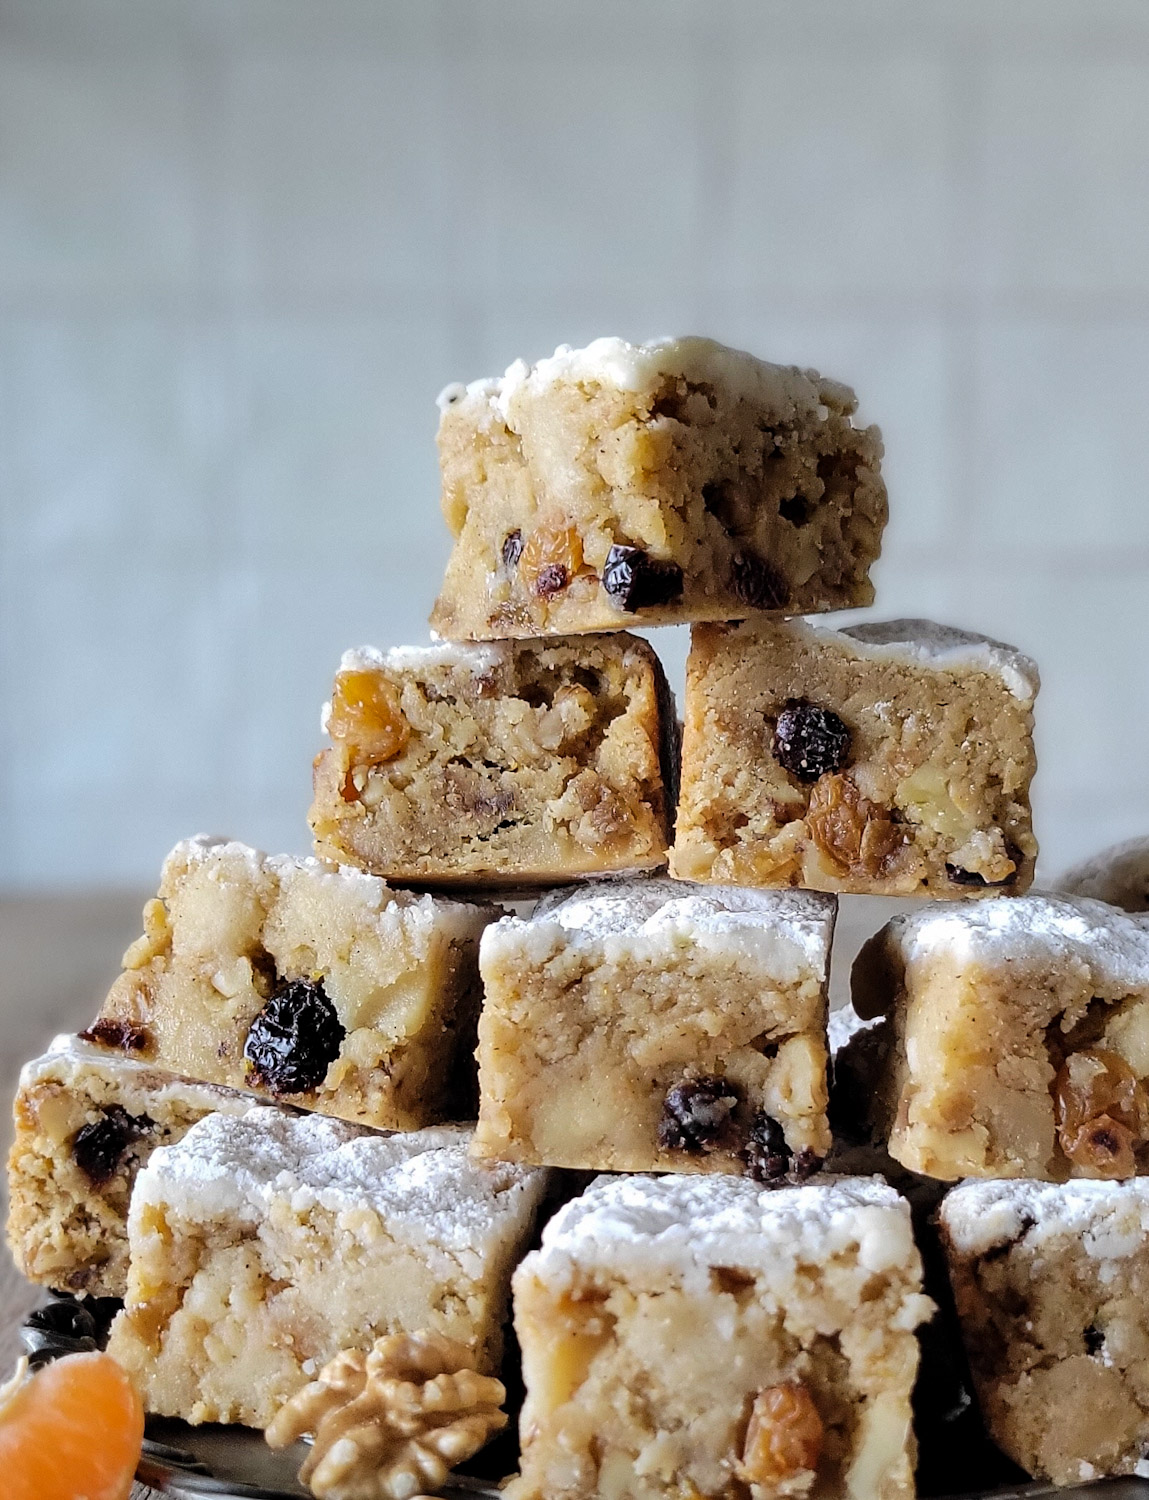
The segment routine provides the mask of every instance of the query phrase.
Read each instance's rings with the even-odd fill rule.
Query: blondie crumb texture
[[[1116,1474],[1146,1473],[1145,1453],[1149,1442],[1149,1349],[1146,1344],[1144,1309],[1149,1295],[1149,1184],[1141,1179],[1125,1182],[1077,1182],[1055,1185],[1035,1181],[966,1183],[952,1190],[942,1203],[939,1219],[959,1316],[983,1415],[996,1444],[1033,1476],[1066,1486]]]
[[[773,1192],[739,1177],[601,1178],[546,1226],[540,1250],[528,1256],[514,1277],[515,1328],[522,1348],[526,1399],[521,1417],[522,1475],[507,1491],[512,1500],[662,1500],[669,1495],[761,1500],[800,1495],[847,1495],[853,1500],[898,1500],[912,1496],[914,1451],[909,1400],[919,1358],[914,1330],[933,1310],[921,1291],[921,1266],[906,1204],[886,1185],[871,1179],[843,1179]]]
[[[1149,837],[1139,837],[1117,844],[1068,870],[1056,883],[1055,890],[1066,894],[1087,897],[1103,901],[1133,913],[1149,912]]]
[[[125,1308],[113,1326],[109,1350],[137,1381],[149,1410],[195,1422],[222,1421],[261,1427],[340,1350],[364,1349],[388,1333],[437,1332],[468,1347],[480,1372],[497,1370],[512,1269],[529,1239],[547,1174],[508,1165],[481,1165],[468,1159],[469,1130],[448,1126],[386,1137],[318,1116],[291,1116],[256,1106],[243,1117],[208,1116],[175,1147],[157,1153],[138,1178],[129,1217],[131,1259]]]
[[[479,1001],[477,954],[479,934],[501,909],[392,890],[380,878],[307,859],[264,855],[240,843],[198,838],[179,844],[165,862],[159,894],[144,910],[145,933],[124,956],[124,972],[113,986],[89,1035],[175,1072],[377,1127],[402,1129],[469,1115],[474,1105],[470,1053]]]
[[[501,378],[448,387],[440,398],[439,443],[443,512],[456,542],[430,623],[441,636],[457,639],[493,639],[620,629],[623,625],[726,619],[758,611],[811,613],[872,603],[869,569],[877,557],[887,513],[879,431],[853,425],[854,392],[811,371],[769,364],[704,339],[688,338],[637,346],[606,337],[579,351],[564,347],[530,367],[518,360]]]
[[[911,1170],[949,1181],[964,1176],[1063,1180],[1070,1177],[1123,1178],[1149,1171],[1149,925],[1110,906],[1086,899],[1031,895],[1008,901],[939,905],[896,917],[861,949],[852,972],[854,1007],[862,1016],[889,1015],[890,1045],[875,1082],[872,1119],[896,1159]]]
[[[135,1177],[157,1147],[177,1143],[193,1124],[215,1109],[236,1115],[251,1107],[250,1095],[178,1078],[134,1058],[112,1054],[73,1035],[57,1036],[46,1053],[24,1066],[14,1104],[15,1138],[8,1156],[8,1242],[17,1266],[30,1280],[61,1290],[95,1296],[123,1297],[126,1284],[128,1253],[126,1218]]]
[[[830,1145],[826,1114],[826,989],[836,901],[813,893],[761,892],[654,879],[604,882],[544,899],[531,919],[507,918],[486,930],[480,956],[485,995],[479,1030],[480,1111],[473,1149],[481,1156],[601,1171],[747,1172],[784,1178],[787,1172],[816,1170]]]
[[[927,621],[903,620],[833,632],[798,621],[762,621],[695,627],[687,667],[681,799],[670,869],[679,878],[894,896],[964,897],[1019,893],[1030,885],[1037,848],[1030,823],[1029,786],[1034,771],[1033,704],[1038,684],[1035,667],[1011,647]]]
[[[568,880],[590,873],[664,867],[672,823],[677,770],[677,731],[672,699],[658,659],[644,640],[621,634],[605,638],[348,652],[343,658],[324,723],[334,744],[317,759],[311,823],[319,854],[401,881],[514,886]]]

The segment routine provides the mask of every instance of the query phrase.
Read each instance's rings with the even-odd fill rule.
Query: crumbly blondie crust
[[[810,371],[768,364],[705,339],[689,338],[636,346],[611,338],[574,351],[565,346],[531,367],[518,360],[502,378],[451,386],[440,396],[439,442],[443,512],[456,542],[430,623],[443,637],[478,639],[614,630],[624,625],[726,619],[761,610],[808,613],[868,604],[874,598],[868,570],[878,555],[887,509],[878,429],[854,427],[855,396],[848,388]]]
[[[1149,1294],[1149,1184],[1140,1179],[1121,1183],[1083,1181],[1057,1185],[1034,1181],[966,1183],[952,1190],[942,1203],[939,1219],[962,1328],[983,1415],[997,1445],[1033,1476],[1065,1486],[1116,1474],[1146,1474],[1149,1445],[1149,1361],[1144,1310]]]
[[[137,1181],[129,1218],[131,1257],[125,1308],[114,1324],[108,1349],[140,1385],[148,1410],[197,1422],[218,1421],[265,1427],[282,1404],[341,1349],[367,1349],[385,1333],[430,1330],[465,1344],[483,1373],[498,1369],[511,1272],[529,1239],[547,1174],[505,1164],[482,1165],[468,1160],[468,1130],[445,1126],[407,1134],[379,1135],[324,1117],[289,1115],[257,1106],[241,1117],[208,1116],[176,1146],[156,1153]]]
[[[896,917],[861,949],[853,970],[854,1007],[864,1018],[884,1013],[891,1019],[890,1047],[873,1092],[873,1124],[889,1141],[890,1153],[909,1169],[949,1181],[964,1176],[1062,1180],[1068,1177],[1123,1178],[1149,1170],[1149,925],[1110,906],[1084,899],[1030,895],[1015,900],[936,906]]]
[[[549,1222],[539,1250],[527,1257],[514,1276],[515,1325],[522,1351],[526,1398],[521,1419],[522,1475],[507,1491],[512,1500],[664,1500],[667,1495],[759,1500],[812,1493],[862,1500],[896,1500],[913,1495],[913,1440],[909,1400],[919,1357],[913,1330],[930,1315],[907,1206],[890,1188],[874,1179],[842,1179],[772,1192],[738,1177],[603,1177]]]
[[[587,874],[664,867],[672,823],[677,771],[677,729],[671,696],[658,659],[647,643],[627,634],[600,638],[350,652],[344,656],[324,722],[334,744],[317,759],[311,819],[318,853],[398,880],[445,885],[527,885],[568,880]]]
[[[1054,889],[1061,893],[1097,899],[1134,913],[1149,912],[1149,837],[1139,837],[1117,844],[1068,870],[1056,883]]]
[[[884,895],[981,896],[1024,891],[1031,881],[1037,847],[1030,822],[1029,785],[1034,771],[1033,704],[1038,684],[1035,666],[1011,647],[917,619],[862,625],[837,633],[797,621],[759,620],[731,626],[695,626],[687,671],[681,798],[670,872],[682,878]]]
[[[659,878],[601,883],[545,898],[531,919],[507,918],[487,929],[479,952],[485,1000],[479,1026],[480,1111],[473,1149],[482,1156],[601,1171],[760,1172],[782,1178],[787,1171],[814,1171],[830,1145],[826,1114],[826,988],[836,903],[831,896],[693,885]]]
[[[236,1115],[251,1107],[250,1095],[180,1078],[139,1060],[113,1053],[68,1034],[56,1037],[46,1053],[24,1065],[14,1104],[15,1138],[8,1156],[8,1240],[16,1265],[28,1279],[60,1290],[96,1296],[124,1296],[128,1258],[126,1218],[135,1177],[157,1147],[177,1143],[193,1124],[215,1109]]]
[[[379,878],[307,859],[265,855],[244,845],[199,837],[178,845],[165,862],[158,896],[144,908],[145,934],[125,953],[124,972],[113,986],[89,1035],[176,1072],[376,1127],[404,1129],[472,1114],[474,1094],[470,1056],[479,1001],[477,954],[479,934],[501,909],[392,890]]]

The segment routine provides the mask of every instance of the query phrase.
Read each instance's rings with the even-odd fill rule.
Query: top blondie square
[[[630,626],[740,619],[762,612],[806,615],[872,604],[869,570],[878,556],[888,510],[879,430],[855,425],[856,397],[848,387],[811,371],[771,364],[703,338],[668,339],[639,345],[602,337],[579,351],[565,346],[531,366],[519,359],[501,377],[448,386],[440,397],[439,444],[443,511],[455,542],[430,625],[440,638],[475,641],[618,630]]]

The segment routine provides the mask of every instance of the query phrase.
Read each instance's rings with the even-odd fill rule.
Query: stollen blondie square
[[[740,1172],[776,1182],[807,1177],[819,1168],[831,1141],[826,1118],[826,995],[835,898],[806,892],[762,892],[652,878],[602,883],[545,898],[531,919],[507,918],[487,929],[479,952],[485,998],[479,1026],[480,1111],[473,1149],[481,1156],[600,1171]]]
[[[1009,901],[939,904],[896,917],[862,947],[853,969],[853,1006],[863,1017],[889,1016],[889,1048],[874,1083],[871,1117],[895,1158],[913,1171],[948,1180],[964,1177],[1039,1178],[1126,1178],[1149,1170],[1149,925],[1099,901],[1032,894]]]
[[[849,388],[810,371],[770,364],[702,338],[669,339],[642,346],[607,337],[577,351],[564,346],[532,367],[519,360],[501,378],[448,387],[440,397],[439,443],[443,512],[456,542],[430,623],[444,638],[493,639],[620,629],[625,625],[740,618],[753,611],[808,613],[866,605],[874,599],[868,571],[878,555],[887,512],[879,430],[854,426],[856,399]]]
[[[179,844],[165,862],[158,895],[144,910],[145,933],[125,954],[124,967],[87,1036],[175,1072],[376,1127],[406,1129],[446,1119],[473,1118],[472,1050],[479,999],[478,936],[501,909],[392,890],[378,877],[308,859],[265,855],[244,845],[199,837]]]
[[[1149,837],[1138,837],[1115,845],[1071,868],[1055,884],[1057,892],[1100,900],[1134,913],[1149,913]]]
[[[60,1035],[43,1055],[24,1065],[14,1105],[15,1138],[8,1157],[8,1241],[17,1267],[31,1280],[60,1290],[96,1296],[123,1297],[128,1259],[126,1220],[132,1188],[138,1173],[157,1147],[178,1142],[193,1124],[215,1109],[238,1115],[251,1107],[250,1095],[176,1077],[130,1055],[116,1054],[73,1035]]]
[[[1036,1478],[1067,1486],[1106,1476],[1149,1473],[1149,1362],[1144,1311],[1149,1294],[1149,1181],[1136,1179],[1124,1182],[1078,1181],[1058,1185],[1030,1180],[965,1183],[951,1190],[941,1205],[939,1221],[971,1369],[986,1425],[999,1447]]]
[[[626,633],[599,638],[355,651],[345,653],[323,721],[333,745],[316,760],[314,801],[310,817],[319,854],[400,881],[450,886],[551,884],[591,873],[663,868],[671,830],[677,770],[677,729],[672,698],[658,659],[647,643]]]
[[[514,1276],[515,1327],[522,1350],[526,1397],[521,1419],[521,1476],[507,1489],[509,1500],[646,1500],[666,1495],[761,1500],[809,1494],[850,1496],[855,1500],[910,1500],[914,1491],[910,1398],[919,1359],[914,1329],[930,1316],[907,1204],[878,1179],[841,1178],[773,1192],[745,1179],[729,1177],[603,1177],[553,1218]]]
[[[341,1349],[368,1349],[387,1333],[436,1332],[467,1346],[483,1374],[498,1368],[512,1271],[530,1238],[548,1174],[507,1164],[476,1164],[467,1155],[469,1130],[447,1126],[394,1135],[376,1134],[323,1116],[290,1114],[255,1105],[245,1116],[208,1115],[175,1146],[157,1152],[138,1177],[129,1216],[130,1266],[124,1311],[113,1325],[108,1349],[137,1382],[149,1410],[195,1422],[222,1421],[264,1428],[280,1406]]]
[[[682,878],[893,896],[965,897],[1020,893],[1031,883],[1037,847],[1030,824],[1029,786],[1035,767],[1032,711],[1039,680],[1033,663],[1009,646],[924,620],[900,620],[829,631],[798,620],[695,626],[687,669],[681,800],[670,872]]]

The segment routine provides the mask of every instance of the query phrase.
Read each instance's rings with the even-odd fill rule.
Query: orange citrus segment
[[[0,1466],[5,1500],[127,1500],[141,1451],[145,1418],[139,1397],[124,1371],[108,1355],[96,1352],[70,1355],[46,1366],[5,1394],[0,1410]]]

